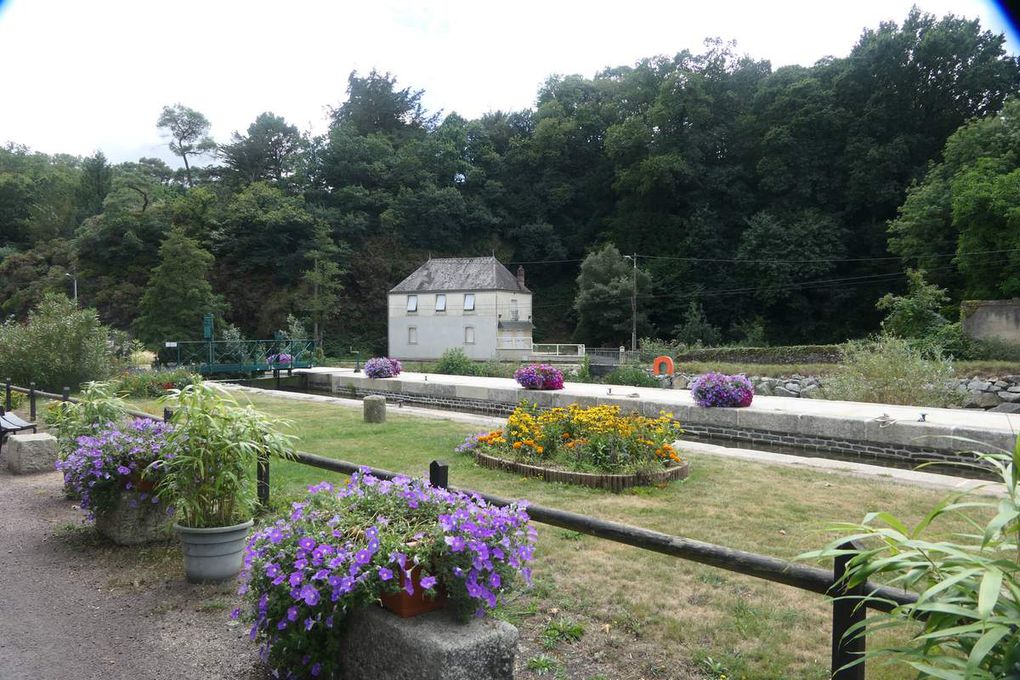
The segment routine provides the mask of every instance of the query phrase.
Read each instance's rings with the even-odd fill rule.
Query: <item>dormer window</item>
[[[406,311],[410,313],[417,312],[418,306],[418,301],[416,295],[407,295]]]
[[[471,293],[466,293],[464,296],[464,311],[475,311],[475,294]]]
[[[436,297],[435,312],[446,312],[446,294],[437,294]]]

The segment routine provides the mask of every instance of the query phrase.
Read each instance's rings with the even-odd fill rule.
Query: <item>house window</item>
[[[406,310],[410,313],[412,312],[416,312],[418,303],[416,295],[408,295],[407,298]]]
[[[465,344],[475,344],[475,328],[471,326],[467,326],[465,329]]]
[[[511,299],[510,304],[510,317],[512,321],[519,321],[519,316],[518,301],[515,299]]]
[[[415,345],[418,343],[417,328],[414,326],[410,326],[408,329],[408,345]]]
[[[475,311],[475,294],[471,293],[466,293],[464,296],[464,311]]]
[[[435,310],[438,312],[446,312],[446,294],[437,294],[436,299]]]

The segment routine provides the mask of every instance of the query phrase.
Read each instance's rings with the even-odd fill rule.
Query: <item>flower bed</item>
[[[752,382],[745,375],[727,375],[719,373],[709,373],[697,377],[689,386],[694,400],[701,407],[745,407],[751,404],[754,392]]]
[[[483,612],[496,606],[501,595],[516,584],[518,576],[530,582],[528,563],[532,558],[535,535],[523,506],[493,507],[476,498],[428,486],[427,482],[401,477],[386,482],[363,472],[354,474],[348,484],[337,491],[325,482],[309,489],[310,495],[302,502],[294,504],[292,513],[251,536],[248,545],[241,591],[245,596],[245,618],[251,622],[250,639],[261,641],[269,665],[296,678],[331,677],[338,671],[339,628],[349,610],[373,604],[385,593],[415,592],[415,583],[429,595],[435,595],[442,584],[452,606],[461,611]]]
[[[514,377],[518,384],[527,389],[542,390],[558,390],[564,388],[564,378],[561,370],[546,364],[531,364],[515,370]]]
[[[402,370],[401,361],[384,357],[376,357],[366,360],[364,367],[364,372],[367,378],[387,378],[396,376],[400,374]]]
[[[506,428],[469,436],[456,450],[460,452],[474,454],[481,464],[490,464],[492,458],[540,469],[590,473],[595,477],[626,475],[634,477],[632,485],[666,480],[659,473],[686,465],[672,444],[684,432],[667,412],[654,419],[635,414],[622,415],[618,406],[599,406],[584,408],[574,404],[541,412],[533,405],[521,403],[510,416]],[[616,481],[603,483],[593,480],[588,484],[582,474],[569,475],[551,475],[560,481],[619,489],[622,483]],[[522,468],[514,468],[521,472],[530,472]]]

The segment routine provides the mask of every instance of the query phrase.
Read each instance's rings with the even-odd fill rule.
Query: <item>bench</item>
[[[37,425],[24,420],[12,412],[6,412],[0,405],[0,451],[2,451],[3,442],[8,434],[21,432],[30,429],[33,433],[37,433]]]

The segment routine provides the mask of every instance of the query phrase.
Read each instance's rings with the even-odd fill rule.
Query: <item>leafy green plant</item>
[[[102,325],[94,309],[80,309],[71,301],[59,294],[48,294],[38,305],[23,324],[11,322],[0,324],[0,378],[11,378],[13,383],[24,386],[34,381],[39,389],[59,391],[64,385],[76,390],[82,382],[104,379],[111,373],[111,356],[108,344],[108,329]]]
[[[860,524],[839,524],[834,529],[846,534],[822,550],[801,556],[807,558],[830,558],[840,555],[852,555],[844,582],[850,589],[874,578],[892,585],[920,592],[916,603],[896,607],[890,613],[869,617],[867,631],[891,628],[905,629],[911,637],[905,644],[871,650],[862,658],[885,657],[911,665],[921,676],[951,680],[1020,679],[1020,438],[1011,452],[977,453],[972,465],[994,470],[1001,481],[1002,497],[957,495],[943,500],[914,527],[885,512],[870,512]],[[949,516],[962,517],[976,533],[959,535],[956,541],[928,539],[925,534],[940,520]],[[864,547],[858,551],[840,548],[849,540],[860,541]],[[864,634],[863,626],[848,630],[848,635]],[[871,594],[858,599],[867,602]]]
[[[550,621],[541,634],[542,645],[548,649],[555,647],[558,643],[563,642],[571,643],[580,640],[586,631],[582,624],[566,619],[562,618],[555,621]]]
[[[874,340],[852,341],[845,344],[843,350],[843,370],[826,380],[822,392],[826,398],[879,403],[942,407],[958,406],[961,396],[953,388],[954,372],[951,360],[937,353],[932,357],[927,357],[908,340],[889,336],[882,336]]]
[[[198,381],[172,393],[160,400],[175,409],[172,421],[174,427],[167,437],[169,455],[156,462],[164,474],[155,491],[161,499],[174,505],[179,523],[184,526],[201,528],[230,526],[251,519],[257,502],[254,480],[255,465],[261,456],[291,456],[293,436],[280,433],[275,429],[273,420],[249,406],[242,406],[221,386]]]
[[[625,364],[616,367],[603,378],[603,382],[607,384],[642,387],[661,387],[659,381],[652,377],[643,367],[635,365]]]
[[[450,348],[443,352],[436,366],[436,373],[454,375],[477,375],[477,369],[476,364],[467,355],[464,350],[459,348]]]
[[[113,383],[118,393],[137,398],[151,398],[164,396],[169,389],[180,389],[201,379],[199,375],[183,368],[171,369],[133,373],[126,373],[118,377]]]
[[[549,656],[544,654],[540,654],[529,658],[526,664],[527,669],[533,671],[539,675],[544,675],[552,671],[555,671],[558,666],[556,660]]]
[[[64,401],[51,402],[44,415],[44,421],[57,438],[59,454],[63,460],[73,452],[79,437],[94,434],[98,429],[111,423],[116,424],[127,418],[128,404],[116,394],[115,384],[111,382],[89,382],[84,385],[76,402]]]
[[[949,323],[940,311],[950,302],[946,290],[925,281],[923,271],[908,269],[906,273],[908,282],[908,290],[905,295],[899,296],[888,293],[881,298],[876,305],[879,310],[888,312],[882,323],[883,332],[902,338],[920,338]]]

